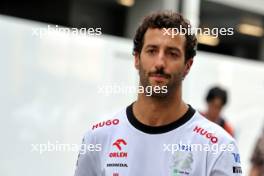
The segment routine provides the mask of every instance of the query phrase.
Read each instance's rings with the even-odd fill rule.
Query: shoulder
[[[234,142],[234,138],[229,134],[220,126],[210,121],[202,115],[197,111],[196,112],[194,116],[193,127],[193,132],[196,132],[194,133],[202,135],[206,138],[210,139],[210,140],[213,144],[218,143],[232,143]]]
[[[110,135],[114,133],[118,129],[126,123],[126,113],[125,109],[123,109],[118,112],[111,115],[106,116],[106,117],[95,122],[90,125],[89,129],[85,132],[84,139],[90,140],[94,139],[95,140],[99,138],[105,137]]]
[[[207,164],[208,172],[210,172],[210,175],[218,175],[218,173],[223,173],[223,175],[241,175],[240,173],[242,172],[240,164],[240,159],[239,150],[236,142],[235,139],[220,126],[210,121],[197,112],[195,116],[193,131],[194,132],[205,139],[206,137],[210,142],[209,147],[207,155]]]

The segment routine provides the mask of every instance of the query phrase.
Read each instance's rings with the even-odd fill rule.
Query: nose
[[[158,56],[155,61],[155,65],[156,69],[160,69],[165,67],[165,55],[163,51],[160,51],[158,55]]]

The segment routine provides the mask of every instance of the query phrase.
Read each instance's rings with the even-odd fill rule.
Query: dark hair
[[[214,87],[210,89],[206,97],[206,101],[209,102],[216,98],[220,98],[222,101],[222,105],[224,106],[227,102],[227,91],[219,87]]]
[[[189,29],[190,31],[190,24],[186,19],[185,20],[181,14],[170,11],[161,11],[163,12],[159,12],[153,13],[145,17],[140,25],[136,31],[133,42],[134,45],[133,50],[133,55],[135,55],[135,53],[140,53],[142,49],[144,42],[144,36],[147,30],[147,29],[152,28],[160,28],[158,29],[167,28],[175,28],[179,29],[180,27],[187,30]],[[185,61],[191,58],[192,58],[196,55],[196,51],[197,41],[196,36],[187,32],[185,35],[186,40],[185,49]]]

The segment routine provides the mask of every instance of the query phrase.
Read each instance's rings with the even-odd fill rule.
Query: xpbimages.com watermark
[[[73,144],[59,143],[58,141],[52,142],[48,141],[47,143],[37,144],[31,144],[31,152],[36,152],[40,154],[42,154],[46,152],[79,152],[80,154],[84,154],[88,152],[97,152],[102,150],[101,144]]]
[[[145,93],[146,96],[151,96],[154,94],[152,93],[159,94],[164,94],[168,93],[168,91],[167,86],[134,86],[115,84],[107,84],[109,85],[104,85],[98,86],[97,92],[98,94],[102,94],[108,96],[112,94],[132,94]]]
[[[176,144],[163,144],[163,151],[165,152],[169,152],[173,154],[176,152],[180,151],[184,151],[201,152],[211,152],[214,154],[216,154],[220,152],[224,152],[227,151],[232,152],[234,149],[234,145],[232,144],[188,144],[181,142],[180,142]]]
[[[187,28],[180,25],[179,28],[163,28],[163,35],[168,35],[172,37],[173,38],[178,35],[195,35],[208,36],[212,36],[213,38],[217,38],[220,36],[230,36],[234,35],[234,28],[198,28],[194,28],[189,25],[188,26]]]
[[[55,32],[58,32],[63,33],[69,35],[88,36],[86,35],[93,36],[97,36],[102,34],[102,29],[100,28],[77,28],[61,27],[57,25],[53,26],[51,25],[47,25],[47,27],[39,28],[32,28],[32,36],[38,37],[41,38],[45,37]]]

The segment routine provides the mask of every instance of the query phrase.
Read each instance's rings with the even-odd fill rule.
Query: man
[[[210,89],[206,97],[207,106],[207,110],[205,113],[201,113],[211,121],[217,124],[227,131],[231,136],[234,136],[234,131],[231,125],[222,117],[221,116],[221,112],[224,106],[226,105],[227,101],[227,91],[217,86]]]
[[[251,159],[252,166],[251,167],[250,174],[248,175],[253,176],[264,176],[264,128],[259,138],[258,139],[253,152]]]
[[[150,97],[145,93],[139,93],[136,101],[123,110],[107,120],[93,125],[84,137],[83,142],[86,146],[92,144],[94,145],[101,144],[101,151],[88,151],[79,155],[76,169],[75,176],[175,176],[183,175],[204,176],[222,176],[241,175],[241,170],[238,151],[234,139],[230,136],[220,127],[204,118],[189,105],[182,100],[182,81],[189,72],[195,55],[196,39],[195,35],[191,35],[179,33],[175,36],[175,29],[183,28],[187,29],[189,24],[181,15],[171,12],[159,12],[147,16],[137,30],[134,40],[134,48],[133,52],[135,60],[135,67],[138,69],[140,78],[140,86],[146,88],[150,86],[154,88]],[[213,146],[217,147],[221,145],[222,149],[216,150],[212,150]],[[166,86],[166,91],[156,91],[161,90]]]

